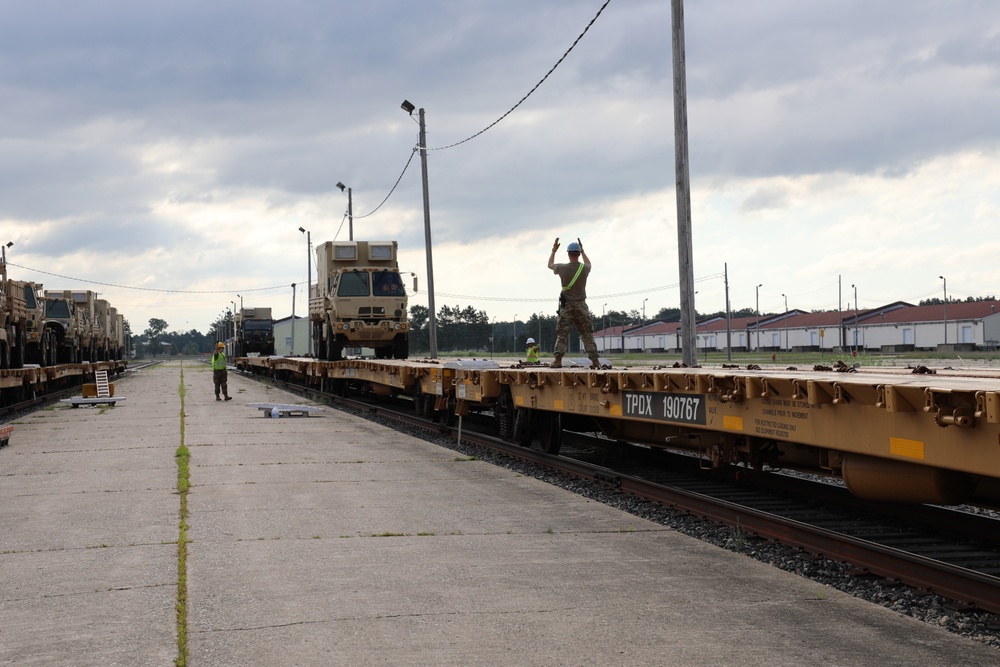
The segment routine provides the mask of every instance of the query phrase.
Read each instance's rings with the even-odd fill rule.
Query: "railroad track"
[[[428,421],[399,406],[403,401],[375,401],[336,396],[269,378],[271,382],[300,395],[377,415],[469,444],[478,446],[651,501],[822,557],[851,564],[859,574],[870,574],[947,597],[962,604],[1000,615],[1000,520],[929,506],[908,506],[864,502],[830,485],[799,481],[772,474],[762,475],[746,469],[736,469],[736,474],[762,481],[759,486],[734,485],[731,479],[673,472],[684,463],[674,458],[669,468],[649,464],[648,456],[661,459],[672,455],[644,450],[647,460],[637,465],[609,467],[575,458],[565,445],[561,457],[510,443],[476,429],[474,418],[451,425]],[[582,449],[591,452],[600,439],[584,438]]]

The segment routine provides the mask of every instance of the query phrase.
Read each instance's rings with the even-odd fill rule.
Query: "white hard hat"
[[[535,342],[535,340],[534,339],[529,337],[526,342],[528,344],[534,344]]]

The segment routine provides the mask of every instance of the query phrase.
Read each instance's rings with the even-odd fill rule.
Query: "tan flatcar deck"
[[[549,432],[568,428],[598,431],[612,439],[692,450],[718,466],[732,464],[784,466],[842,475],[854,492],[868,497],[907,501],[954,502],[973,494],[1000,497],[1000,372],[992,369],[936,369],[935,374],[917,374],[908,369],[864,368],[857,372],[707,367],[696,368],[638,367],[594,369],[580,365],[554,369],[482,360],[349,360],[329,362],[308,359],[259,358],[236,360],[239,367],[256,372],[286,372],[318,386],[330,383],[364,383],[373,393],[405,395],[432,402],[434,409],[462,413],[484,410],[508,414],[512,424],[520,410],[535,415],[534,428]]]

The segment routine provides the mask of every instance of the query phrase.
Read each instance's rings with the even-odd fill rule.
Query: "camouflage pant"
[[[576,301],[568,301],[560,308],[556,331],[556,338],[554,354],[560,357],[564,355],[566,351],[568,334],[571,326],[575,326],[584,344],[588,357],[592,359],[598,358],[598,351],[594,340],[592,319],[585,301],[580,300]]]
[[[213,379],[216,398],[220,397],[220,388],[222,394],[228,396],[228,376],[227,369],[213,369]]]

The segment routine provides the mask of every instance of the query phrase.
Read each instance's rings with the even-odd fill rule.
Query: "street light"
[[[346,187],[348,198],[348,207],[349,229],[349,240],[353,242],[353,214],[352,193],[352,189],[344,185],[341,181],[335,185],[343,192]]]
[[[14,245],[11,240],[2,246],[0,246],[0,250],[2,250],[2,261],[5,266],[6,264],[6,249],[11,247]]]
[[[307,238],[307,317],[311,316],[310,310],[311,290],[311,233],[302,227],[298,227],[299,231],[306,234]],[[313,356],[313,344],[312,335],[307,336],[308,343],[307,348],[307,352],[309,356]]]
[[[429,336],[430,358],[437,359],[436,313],[435,312],[432,250],[427,160],[425,112],[421,107],[418,114],[419,134],[418,142],[421,158],[423,199],[425,234],[425,246],[427,269],[427,285],[429,316]],[[413,104],[405,99],[400,107],[411,116],[415,108]]]
[[[939,276],[939,278],[943,280],[944,298],[944,344],[947,345],[947,326],[948,322],[947,313],[947,306],[948,302],[947,291],[947,282],[945,276]]]
[[[757,344],[755,350],[755,351],[759,351],[759,323],[760,319],[759,300],[759,288],[763,285],[759,283],[756,287],[756,308],[755,306],[756,322],[755,326],[756,334],[756,340]]]

